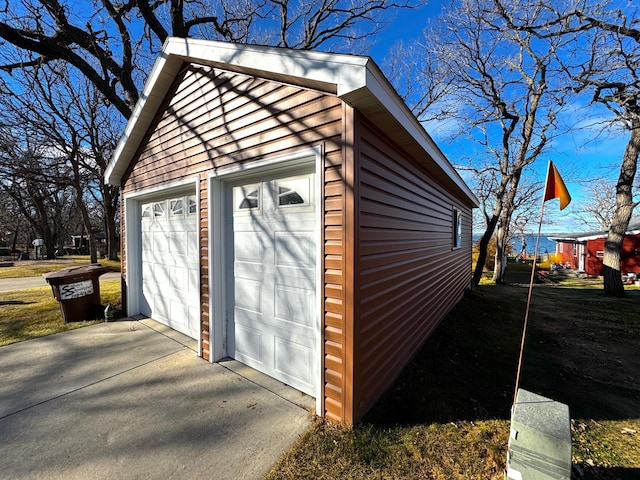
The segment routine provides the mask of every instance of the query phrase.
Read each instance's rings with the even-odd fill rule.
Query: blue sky
[[[563,177],[572,197],[572,202],[568,208],[560,213],[557,200],[549,201],[545,209],[545,231],[590,230],[577,218],[576,212],[589,191],[584,183],[585,177],[607,177],[615,181],[619,172],[619,167],[629,134],[623,131],[616,131],[609,128],[603,128],[603,122],[610,118],[608,112],[601,107],[590,105],[587,99],[583,99],[570,106],[566,114],[567,121],[576,124],[569,132],[553,140],[552,146],[544,156],[539,160],[537,169],[538,181],[544,181],[548,159],[553,160]],[[383,65],[386,56],[392,54],[392,46],[400,41],[407,42],[420,37],[429,19],[435,19],[441,10],[445,0],[433,0],[427,6],[399,13],[391,25],[378,35],[376,45],[367,52],[379,65]],[[462,147],[462,143],[451,139],[451,125],[430,125],[425,128],[454,165]]]
[[[430,0],[428,5],[416,9],[402,10],[398,14],[391,25],[378,35],[376,44],[369,50],[368,54],[375,60],[378,65],[382,65],[386,56],[390,54],[390,51],[393,45],[401,41],[406,42],[420,37],[429,19],[437,17],[442,8],[443,0]]]

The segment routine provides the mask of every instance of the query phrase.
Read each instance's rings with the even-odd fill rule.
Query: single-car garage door
[[[236,359],[308,394],[314,395],[314,362],[316,358],[316,234],[313,173],[299,176],[268,179],[230,187],[229,194],[232,198],[232,211],[228,216],[227,228],[231,233],[234,253],[227,266],[230,283],[228,303],[228,353]]]
[[[198,338],[199,310],[199,264],[197,222],[197,203],[194,194],[167,198],[141,204],[142,291],[141,313],[193,338]]]

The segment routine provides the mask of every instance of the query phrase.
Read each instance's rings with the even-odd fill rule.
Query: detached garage
[[[478,204],[474,195],[414,117],[370,58],[170,37],[156,63],[106,173],[106,182],[122,187],[123,280],[127,315],[144,314],[198,340],[200,355],[210,362],[232,357],[316,398],[316,413],[331,420],[354,424],[369,410],[469,286],[471,275],[471,210]]]

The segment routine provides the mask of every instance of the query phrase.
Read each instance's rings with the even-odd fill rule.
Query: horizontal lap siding
[[[602,275],[603,265],[603,259],[605,244],[605,238],[599,238],[597,239],[587,241],[586,248],[587,252],[586,267],[585,272],[589,275],[597,276]]]
[[[327,144],[324,166],[324,191],[323,248],[324,290],[323,295],[324,307],[322,367],[323,385],[323,417],[335,422],[344,421],[345,396],[345,357],[346,353],[345,330],[344,255],[344,174],[342,141],[337,137],[334,142]]]
[[[215,169],[222,169],[240,161],[250,161],[262,156],[283,154],[306,145],[316,145],[335,135],[340,113],[339,99],[320,93],[193,65],[185,75],[139,157],[135,169],[127,180],[130,188],[140,190]]]
[[[322,332],[324,343],[323,351],[324,413],[327,418],[337,421],[343,420],[344,395],[343,231],[342,138],[342,102],[334,96],[242,75],[226,72],[191,64],[175,86],[140,153],[134,168],[129,172],[124,184],[124,194],[200,176],[201,311],[202,345],[203,356],[208,359],[210,350],[209,333],[209,298],[208,207],[209,201],[207,173],[212,170],[220,171],[237,163],[296,151],[309,146],[324,146],[325,158],[324,172],[320,172],[325,183],[323,251],[324,298]]]
[[[358,379],[355,418],[364,414],[389,386],[434,329],[460,298],[469,284],[471,273],[471,211],[429,176],[425,169],[407,158],[384,139],[384,135],[363,122],[359,134],[360,163],[359,168],[359,254],[358,293],[359,317],[356,321],[358,343],[356,347]],[[461,248],[453,249],[453,208],[463,213],[463,240]]]

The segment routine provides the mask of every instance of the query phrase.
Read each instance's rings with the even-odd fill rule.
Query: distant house
[[[565,234],[555,236],[549,238],[556,242],[556,253],[560,262],[567,263],[574,269],[585,272],[588,276],[602,276],[604,248],[608,230],[588,232]],[[640,273],[640,216],[636,216],[631,219],[623,242],[621,254],[621,274]]]
[[[77,249],[84,248],[88,249],[89,245],[89,235],[72,235],[71,239],[72,239],[71,247]],[[94,233],[94,237],[97,246],[105,246],[107,242],[106,235],[104,231],[99,231]]]
[[[71,235],[71,244],[63,247],[64,254],[73,255],[82,254],[84,255],[89,254],[89,235]],[[94,232],[95,243],[97,251],[103,252],[106,250],[107,244],[107,240],[106,233],[103,231]]]
[[[470,285],[472,212],[478,200],[370,58],[199,40],[171,38],[166,41],[106,172],[106,181],[122,190],[122,268],[128,315],[144,314],[198,340],[200,357],[212,362],[231,357],[315,397],[317,414],[330,420],[353,424],[370,409]]]

